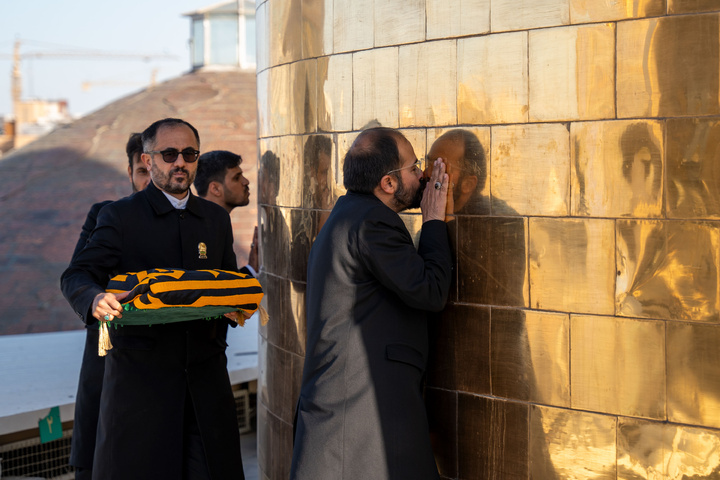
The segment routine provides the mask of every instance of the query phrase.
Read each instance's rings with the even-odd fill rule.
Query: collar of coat
[[[163,215],[174,211],[176,210],[160,189],[158,189],[152,181],[151,181],[143,192],[145,192],[150,203],[153,209],[157,215]],[[207,215],[208,203],[212,204],[212,202],[207,202],[193,195],[192,191],[188,191],[189,197],[185,210],[199,217],[203,217]]]

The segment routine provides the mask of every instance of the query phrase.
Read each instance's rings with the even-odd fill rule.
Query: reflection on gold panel
[[[276,205],[277,196],[279,192],[280,174],[279,147],[279,139],[274,138],[268,139],[260,139],[258,148],[259,152],[258,181],[258,204],[271,205]]]
[[[490,0],[464,0],[460,2],[449,2],[445,0],[426,0],[427,30],[427,36],[428,40],[432,39],[447,38],[488,33],[490,29]]]
[[[282,1],[271,1],[267,3],[268,7],[269,29],[269,45],[271,62],[271,66],[288,63],[302,59],[302,35],[301,24],[297,20],[301,18],[301,0],[284,0]]]
[[[711,222],[652,221],[617,220],[617,283],[616,290],[617,314],[627,316],[714,322],[720,321],[720,226]]]
[[[720,428],[720,348],[720,326],[686,323],[668,322],[667,356],[668,374],[667,380],[668,398],[668,419],[673,422]]]
[[[420,159],[424,159],[426,150],[426,141],[427,135],[425,129],[400,129],[400,131],[412,145],[416,158]],[[415,212],[419,212],[419,210],[415,210]]]
[[[336,198],[345,193],[343,178],[343,168],[344,158],[353,142],[355,140],[359,133],[351,132],[346,134],[337,134],[337,161],[336,176],[337,194]]]
[[[530,479],[575,479],[612,480],[616,479],[616,436],[617,422],[615,417],[539,406],[530,406]]]
[[[569,323],[567,314],[542,313],[526,310],[493,308],[491,312],[491,374],[492,394],[495,396],[535,403],[565,407],[570,407]]]
[[[368,126],[380,126],[398,128],[398,47],[392,47],[360,52],[353,54],[353,129],[360,130]]]
[[[570,162],[569,133],[565,125],[559,124],[535,124],[504,127],[493,127],[492,132],[491,176],[490,184],[493,201],[503,201],[511,208],[521,215],[536,215],[563,216],[568,215]]]
[[[400,46],[399,51],[399,71],[403,77],[399,83],[399,98],[400,126],[451,125],[457,123],[456,102],[456,42],[452,40],[419,45]],[[414,81],[404,81],[410,78]]]
[[[618,421],[617,461],[618,465],[618,480],[626,480],[659,478],[668,479],[708,479],[720,477],[720,438],[717,432],[678,425],[653,423],[641,420],[621,417]]]
[[[263,479],[289,479],[293,445],[293,425],[282,421],[264,406],[259,403],[257,423],[258,427],[258,467]]]
[[[720,9],[720,2],[717,0],[667,0],[668,4],[668,14],[674,14],[687,13],[716,11]]]
[[[530,302],[531,308],[585,313],[614,314],[613,290],[615,273],[613,260],[614,240],[614,222],[610,220],[595,219],[589,220],[546,218],[531,218],[529,225],[529,238]]]
[[[256,83],[257,85],[257,98],[258,112],[257,116],[258,134],[259,138],[260,138],[270,135],[271,124],[270,105],[270,89],[271,85],[270,80],[271,77],[270,70],[258,71]]]
[[[330,210],[334,204],[333,191],[334,176],[333,171],[334,147],[331,135],[311,135],[304,137],[303,158],[303,199],[302,206],[306,208]]]
[[[303,358],[305,354],[307,332],[306,323],[306,311],[305,294],[307,286],[306,283],[296,282],[291,282],[290,287],[289,310],[289,321],[287,322],[286,333],[288,340],[287,342],[289,351]],[[299,390],[301,378],[300,376],[295,379],[297,383],[297,393],[299,396]],[[303,359],[299,358],[300,366],[303,364]]]
[[[456,221],[458,232],[458,265],[457,265],[459,301],[478,304],[528,307],[528,280],[526,264],[526,244],[527,218],[459,216]]]
[[[318,101],[317,114],[318,129],[322,131],[347,131],[352,129],[352,54],[345,54],[319,58],[317,61],[318,65]]]
[[[333,23],[333,4],[331,0],[301,0],[302,22],[302,57],[306,59],[310,58],[314,58],[332,53]]]
[[[458,477],[462,479],[528,479],[528,405],[459,393],[458,398],[458,418],[463,420],[458,422]]]
[[[570,0],[570,16],[572,24],[619,20],[631,18],[646,17],[663,15],[665,12],[665,0],[624,0],[604,1],[600,2],[596,0]]]
[[[573,408],[630,416],[653,418],[661,421],[666,418],[665,383],[665,322],[595,316],[571,316],[571,395]]]
[[[528,55],[527,32],[518,32],[498,35],[491,35],[457,40],[457,102],[458,124],[482,124],[527,122],[528,116]]]
[[[304,176],[302,158],[303,138],[300,136],[285,136],[280,138],[278,155],[280,159],[280,175],[279,190],[277,200],[277,204],[283,206],[295,206],[302,205],[302,184]]]
[[[268,90],[269,88],[268,98],[269,111],[267,114],[268,122],[267,135],[274,136],[287,134],[291,132],[294,100],[291,98],[290,71],[291,65],[283,65],[269,69],[269,73]]]
[[[614,79],[615,75],[615,31],[614,24],[600,24],[588,26],[546,29],[529,32],[529,61],[530,121],[591,119],[615,117],[614,103],[615,99]]]
[[[491,208],[489,188],[487,180],[488,164],[488,153],[487,148],[490,144],[490,127],[475,127],[471,128],[432,129],[427,132],[427,144],[430,146],[428,150],[426,171],[438,157],[444,159],[451,186],[452,204],[448,207],[448,211],[457,215],[518,215],[509,208],[499,208],[508,206],[497,200],[495,204],[496,209]]]
[[[457,478],[457,392],[430,388],[426,388],[424,392],[431,440],[436,462],[440,475],[445,478]]]
[[[720,14],[684,15],[617,23],[617,93],[618,117],[711,115],[720,113],[720,77],[717,66],[720,61]]]
[[[444,310],[429,322],[429,354],[427,374],[427,385],[448,390],[455,390],[477,394],[490,394],[490,353],[491,349],[490,338],[490,308],[472,305],[450,304]]]
[[[351,2],[344,0],[324,0],[327,2],[333,1],[334,30],[333,41],[334,46],[333,51],[339,53],[370,48],[373,47],[374,41],[374,0],[355,0]]]
[[[316,131],[317,127],[317,92],[318,88],[317,77],[317,64],[316,60],[305,60],[307,61],[296,62],[290,66],[290,83],[292,92],[289,98],[290,102],[286,106],[286,110],[278,110],[276,114],[282,112],[289,110],[291,118],[291,129],[289,133],[301,134]]]
[[[306,209],[292,209],[290,212],[290,224],[291,228],[290,233],[291,242],[290,249],[290,260],[289,279],[299,282],[306,282],[307,263],[313,236],[314,224],[314,212]]]
[[[491,26],[493,32],[512,30],[520,30],[543,27],[565,25],[569,24],[570,13],[569,8],[569,0],[492,0],[491,17]]]
[[[258,2],[256,13],[256,67],[258,72],[261,72],[270,66],[270,34],[269,27],[268,6],[267,2],[261,4]],[[265,93],[258,82],[258,95]],[[263,109],[259,108],[259,115],[264,114]]]
[[[262,377],[263,379],[261,397],[263,404],[283,421],[289,424],[293,423],[294,409],[299,393],[299,386],[302,374],[302,366],[303,360],[299,357],[275,346],[261,338],[260,342],[265,344],[261,347],[265,351]]]
[[[601,122],[573,123],[571,127],[572,167],[572,216],[612,217],[629,216],[636,217],[660,217],[662,213],[663,185],[663,132],[662,123],[655,121],[611,121]]]
[[[425,27],[426,23],[425,12],[425,0],[387,0],[385,1],[376,1],[374,5],[375,15],[374,35],[376,48],[386,46],[423,41],[425,37]]]
[[[271,274],[286,278],[288,277],[289,267],[289,259],[288,254],[290,246],[289,229],[286,218],[287,216],[286,209],[275,207],[264,206],[260,208],[259,217],[259,235],[262,245],[260,262],[263,270]]]
[[[695,218],[716,219],[720,218],[720,121],[694,118],[687,119],[668,119],[667,124],[667,200],[668,216],[676,218]]]

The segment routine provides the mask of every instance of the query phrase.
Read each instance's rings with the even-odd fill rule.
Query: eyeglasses
[[[413,168],[414,173],[415,172],[423,172],[424,170],[424,160],[420,159],[417,159],[413,164],[398,168],[390,171],[385,174],[387,175],[404,169]]]
[[[192,163],[197,160],[200,152],[197,150],[188,147],[180,151],[174,148],[170,148],[160,151],[148,151],[144,153],[151,154],[161,154],[164,162],[169,163],[174,163],[178,157],[181,153],[184,161],[188,163]]]

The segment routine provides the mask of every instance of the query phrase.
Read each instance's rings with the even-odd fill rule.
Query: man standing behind
[[[193,182],[199,197],[213,202],[223,207],[230,214],[235,207],[248,206],[250,193],[249,188],[249,181],[245,178],[241,167],[242,157],[232,152],[216,150],[204,153],[198,160],[197,174]],[[257,236],[257,227],[255,227],[253,238],[250,248],[249,259],[246,267],[253,276],[257,277],[258,263]]]
[[[104,371],[104,357],[98,355],[98,322],[93,322],[86,325],[86,337],[76,397],[71,452],[69,464],[75,468],[75,479],[83,480],[92,478],[92,465],[96,439],[96,431],[98,420],[101,390]],[[141,159],[142,147],[141,133],[132,133],[126,145],[126,152],[128,160],[128,173],[133,193],[144,189],[150,181],[150,175]],[[88,213],[72,257],[74,259],[85,246],[97,222],[97,217],[101,208],[112,201],[108,200],[93,205]]]
[[[398,131],[386,128],[373,128],[362,132],[353,143],[344,160],[344,184],[348,193],[338,200],[311,249],[307,279],[307,347],[297,416],[295,441],[291,471],[291,479],[435,479],[439,477],[430,444],[428,425],[422,395],[422,381],[427,359],[427,317],[429,311],[440,311],[445,305],[451,281],[452,260],[446,225],[444,221],[449,179],[442,158],[435,161],[428,188],[423,191],[421,167],[408,140]],[[423,223],[418,251],[398,212],[421,206]]]
[[[228,323],[226,317],[147,326],[125,326],[109,329],[113,347],[107,355],[93,470],[93,479],[123,479],[244,478],[234,401],[226,367],[225,344]],[[189,191],[196,172],[200,141],[196,128],[183,120],[169,118],[152,123],[142,134],[144,152],[141,158],[151,173],[152,182],[142,191],[103,207],[89,242],[63,274],[61,281],[63,293],[75,311],[87,324],[102,319],[111,321],[122,316],[121,302],[127,295],[104,292],[109,275],[163,268],[237,270],[229,215],[220,207],[195,196]]]

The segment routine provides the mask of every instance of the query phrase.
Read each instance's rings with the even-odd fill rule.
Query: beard
[[[398,187],[393,195],[395,203],[400,207],[400,211],[411,209],[419,208],[420,206],[425,186],[427,182],[422,178],[419,185],[416,189],[406,188],[401,178],[398,183]]]
[[[151,177],[158,187],[168,193],[173,194],[182,194],[189,190],[190,186],[194,180],[195,175],[184,168],[178,167],[172,168],[167,174],[160,170],[154,162],[151,167]],[[186,178],[182,181],[179,181],[173,178],[174,173],[178,172],[182,172],[186,174]]]

